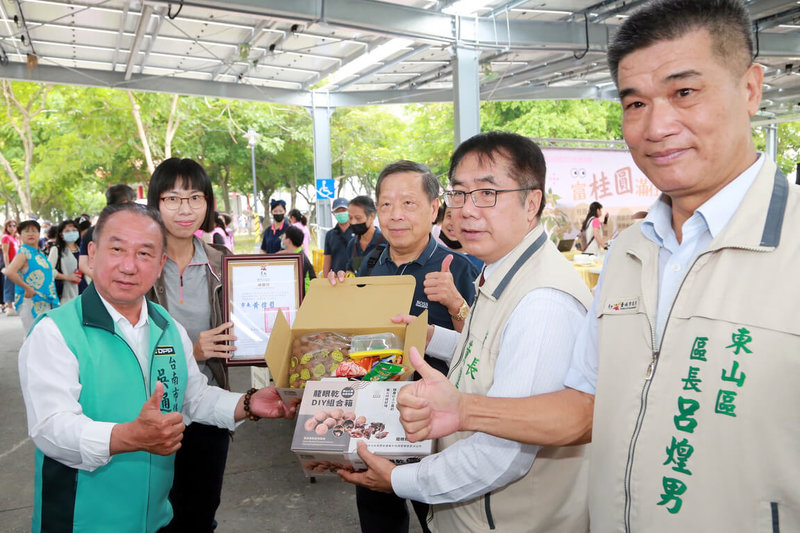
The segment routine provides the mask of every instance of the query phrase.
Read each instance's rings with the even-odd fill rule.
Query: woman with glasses
[[[235,339],[229,334],[232,323],[223,321],[221,285],[222,257],[230,253],[225,247],[208,244],[193,235],[199,228],[209,233],[215,228],[213,191],[210,179],[201,165],[190,159],[170,158],[161,163],[155,170],[150,180],[147,199],[148,205],[159,210],[167,231],[167,258],[160,277],[147,297],[164,306],[173,318],[185,328],[194,345],[193,353],[200,369],[208,378],[210,384],[229,389],[228,375],[222,359],[229,358],[234,347],[225,343]],[[227,430],[194,422],[185,429],[181,448],[176,455],[174,480],[170,498],[174,513],[173,522],[162,531],[211,532],[215,526],[214,516],[219,503],[230,435]]]
[[[16,220],[10,219],[5,222],[3,234],[1,239],[3,255],[3,267],[4,271],[3,280],[3,297],[2,310],[9,316],[16,316],[17,314],[13,304],[14,300],[15,285],[5,274],[5,270],[12,262],[19,248],[19,241],[17,237],[17,224]]]

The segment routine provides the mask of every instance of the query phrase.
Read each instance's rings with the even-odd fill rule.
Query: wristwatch
[[[466,301],[467,300],[463,300],[457,314],[451,316],[452,319],[462,321],[467,317],[470,307]]]

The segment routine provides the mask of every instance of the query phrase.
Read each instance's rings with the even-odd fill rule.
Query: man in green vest
[[[161,307],[143,298],[158,277],[166,257],[166,232],[157,211],[132,203],[107,206],[100,215],[88,252],[95,281],[80,297],[46,315],[35,324],[20,350],[19,370],[30,435],[36,446],[36,470],[32,532],[155,532],[170,522],[172,512],[167,496],[172,482],[174,454],[180,447],[185,424],[197,421],[233,430],[240,420],[292,416],[294,411],[283,404],[273,387],[240,394],[209,386],[197,367],[186,331]]]
[[[544,206],[545,162],[540,148],[528,138],[505,132],[486,132],[462,142],[451,158],[449,178],[453,189],[445,192],[446,203],[452,210],[463,248],[486,263],[476,284],[476,295],[460,333],[433,326],[426,353],[452,361],[447,378],[460,392],[518,397],[561,389],[568,369],[574,340],[592,297],[587,287],[545,234],[540,218]],[[369,466],[367,473],[340,473],[344,479],[376,490],[393,492],[402,497],[432,504],[431,531],[511,531],[581,533],[588,531],[587,466],[584,447],[537,447],[481,433],[463,432],[437,440],[437,453],[414,464],[396,466],[388,460],[373,455],[362,445],[359,452]]]

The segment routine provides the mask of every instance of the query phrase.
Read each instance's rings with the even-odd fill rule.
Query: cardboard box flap
[[[327,279],[311,279],[311,284],[293,325],[294,329],[337,330],[343,330],[368,326],[392,326],[391,317],[401,314],[408,314],[412,302],[416,281],[413,276],[373,276],[357,278],[349,278],[333,287]],[[374,290],[363,290],[369,286]]]
[[[290,326],[283,313],[277,313],[275,322],[270,336],[265,354],[265,360],[277,387],[287,387],[287,376],[290,364],[290,360],[286,355],[285,347],[291,346],[292,335],[292,331]]]

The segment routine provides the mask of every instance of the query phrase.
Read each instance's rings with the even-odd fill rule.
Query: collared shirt
[[[264,230],[261,245],[261,249],[264,253],[271,254],[279,252],[281,248],[281,237],[285,231],[289,224],[285,218],[277,228],[275,228],[271,225]]]
[[[390,245],[386,247],[370,273],[373,276],[398,275],[413,275],[417,281],[410,311],[411,315],[418,316],[428,309],[428,323],[453,330],[452,318],[447,308],[440,303],[429,301],[424,291],[424,280],[427,273],[440,271],[442,262],[447,255],[454,255],[450,268],[454,283],[458,291],[468,303],[472,303],[475,296],[474,282],[479,272],[463,254],[447,249],[430,236],[427,245],[416,259],[400,265],[395,264],[391,258]],[[359,273],[366,267],[366,262]]]
[[[569,366],[573,343],[585,312],[583,305],[568,294],[552,288],[539,288],[531,291],[523,297],[510,315],[502,333],[493,383],[487,395],[494,397],[524,397],[560,390]],[[393,470],[391,478],[393,489],[399,496],[434,504],[467,500],[508,485],[528,472],[540,447],[499,438],[483,433],[476,433],[469,438],[459,441],[442,452],[426,457],[419,463],[399,466]],[[428,352],[439,357],[431,350],[437,338],[441,350],[448,350],[452,358],[460,334],[436,327]],[[485,266],[483,274],[485,279],[490,279],[505,258]]]
[[[198,340],[200,333],[211,328],[211,310],[207,275],[214,275],[201,241],[197,237],[193,237],[194,251],[193,257],[181,276],[176,263],[171,258],[167,257],[163,270],[166,307],[171,316],[186,329],[190,339],[194,344]],[[214,379],[211,370],[204,361],[198,363],[198,367],[213,385],[219,385]]]
[[[35,325],[20,349],[19,358],[20,381],[27,414],[29,433],[36,446],[46,455],[70,467],[92,471],[112,460],[109,450],[111,433],[115,423],[93,420],[84,415],[79,400],[81,389],[78,360],[70,350],[54,321],[46,316]],[[176,323],[182,342],[187,364],[187,381],[182,412],[185,424],[197,421],[230,429],[235,429],[234,412],[241,395],[208,385],[206,377],[199,372],[192,353],[192,343],[182,325]],[[140,364],[143,378],[149,376],[149,364],[148,343],[150,322],[144,297],[139,318],[133,325],[100,296],[101,300],[119,331],[131,348]]]
[[[358,272],[361,268],[364,258],[367,256],[379,245],[386,242],[379,228],[375,227],[375,231],[366,248],[362,250],[360,242],[360,236],[354,234],[350,239],[347,245],[346,252],[348,258],[347,265],[345,270],[353,272]]]
[[[353,235],[352,231],[349,226],[343,231],[338,224],[327,232],[325,236],[324,255],[331,256],[330,269],[335,272],[342,271],[346,269],[348,258],[346,251],[347,245],[350,239]]]
[[[656,345],[659,345],[673,303],[684,277],[698,255],[706,250],[714,239],[728,224],[755,180],[765,161],[764,155],[759,153],[756,162],[697,209],[682,225],[682,239],[679,244],[672,225],[672,212],[670,200],[663,193],[649,211],[641,226],[642,234],[659,246],[659,286],[656,316]],[[594,299],[575,344],[572,365],[565,384],[569,387],[591,394],[595,392],[598,368],[598,338],[597,299]],[[595,294],[600,294],[606,272],[604,268],[595,288]]]

